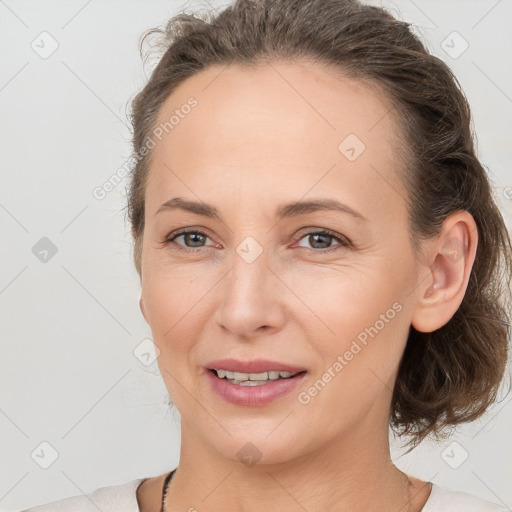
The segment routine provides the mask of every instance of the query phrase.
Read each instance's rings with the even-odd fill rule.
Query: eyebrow
[[[362,214],[335,199],[315,199],[309,200],[294,202],[279,206],[276,211],[276,218],[281,219],[311,213],[318,211],[335,211],[349,214],[358,220],[369,221]],[[171,209],[181,209],[197,215],[213,218],[221,219],[217,208],[203,202],[198,202],[184,199],[179,197],[175,197],[167,201],[160,206],[155,215],[162,211]]]

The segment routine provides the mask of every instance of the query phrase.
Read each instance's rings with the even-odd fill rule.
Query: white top
[[[61,500],[27,509],[20,512],[96,512],[100,511],[105,512],[140,512],[136,496],[137,487],[146,479],[141,478],[119,485],[98,488],[90,494],[70,497]],[[432,489],[429,497],[421,512],[512,512],[512,510],[482,499],[466,492],[447,489],[433,482]]]

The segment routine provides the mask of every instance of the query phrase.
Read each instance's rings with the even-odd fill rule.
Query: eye
[[[184,245],[179,243],[176,245],[182,246],[186,249],[194,250],[195,248],[199,249],[205,246],[201,244],[207,239],[209,239],[208,235],[204,232],[192,229],[184,229],[170,234],[162,243],[166,245],[173,243],[177,243],[174,241],[182,237],[185,243]],[[192,245],[187,245],[188,242]]]
[[[349,247],[351,245],[349,240],[345,237],[324,229],[325,230],[311,231],[302,235],[300,240],[306,240],[313,245],[313,249],[309,249],[309,252],[316,253],[321,253],[330,252]],[[331,246],[330,240],[331,242],[333,239],[339,242],[337,245]],[[315,247],[315,245],[320,245],[320,247]]]
[[[329,230],[324,229],[303,233],[299,240],[307,239],[314,247],[308,251],[316,254],[330,252],[347,248],[351,246],[351,242],[345,237]],[[164,245],[170,245],[172,242],[186,250],[193,250],[208,247],[204,245],[209,236],[205,233],[199,230],[190,228],[180,230],[172,233],[161,243]],[[175,242],[182,237],[184,244]],[[332,240],[335,240],[339,243],[333,246],[331,245]],[[315,247],[315,245],[320,245],[320,247]]]

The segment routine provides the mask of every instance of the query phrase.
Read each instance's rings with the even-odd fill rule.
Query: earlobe
[[[428,259],[429,263],[426,275],[431,274],[421,282],[417,289],[418,297],[411,323],[418,332],[431,332],[442,327],[452,318],[462,302],[467,288],[472,267],[475,259],[478,236],[477,227],[472,216],[466,211],[459,211],[452,214],[444,221],[443,228],[436,242],[432,247]]]

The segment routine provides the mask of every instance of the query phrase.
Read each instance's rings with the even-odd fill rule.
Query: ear
[[[464,297],[475,258],[478,240],[478,232],[476,224],[471,214],[466,211],[456,211],[445,219],[441,232],[434,242],[430,244],[425,254],[425,263],[421,265],[420,276],[421,281],[415,292],[417,298],[411,322],[412,326],[419,332],[431,332],[444,326],[453,316],[459,307]]]

